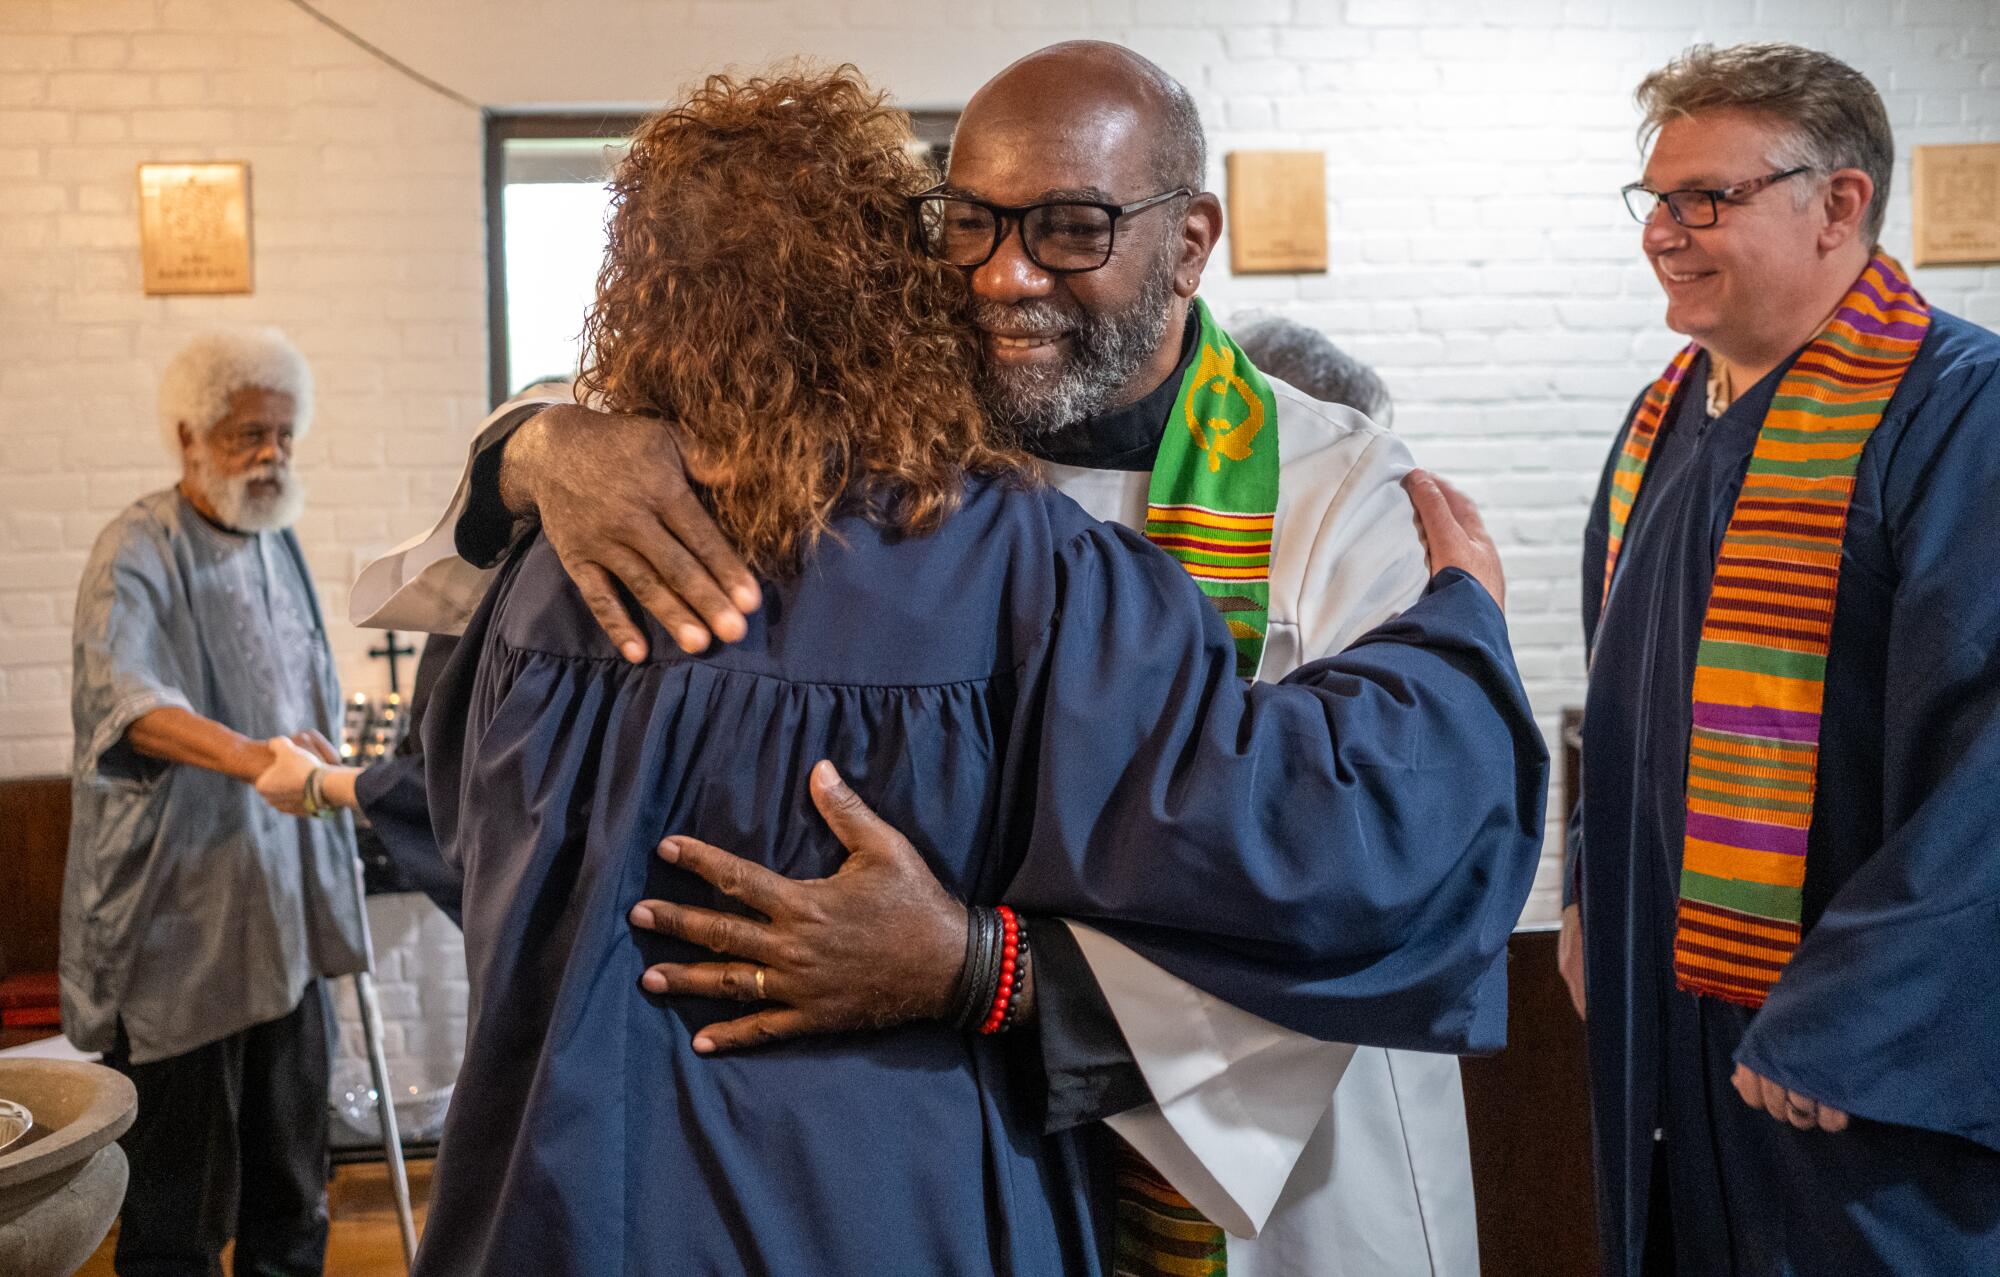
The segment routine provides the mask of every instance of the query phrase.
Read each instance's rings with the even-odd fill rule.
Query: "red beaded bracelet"
[[[998,1031],[1002,1026],[1017,988],[1016,975],[1019,952],[1019,921],[1013,910],[1004,904],[995,907],[1003,922],[1003,939],[1001,968],[995,998],[986,1018],[979,1028],[981,1034],[989,1035]]]

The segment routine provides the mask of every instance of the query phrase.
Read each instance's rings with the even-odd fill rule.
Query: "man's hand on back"
[[[1464,570],[1482,584],[1498,604],[1504,608],[1504,575],[1498,550],[1471,499],[1441,478],[1422,470],[1413,470],[1403,478],[1403,485],[1418,513],[1420,535],[1426,548],[1428,564],[1433,574],[1454,567]]]
[[[911,844],[863,803],[826,761],[814,768],[811,785],[814,802],[850,855],[837,872],[825,879],[797,882],[715,847],[684,837],[668,837],[659,854],[760,914],[768,921],[656,900],[641,901],[630,913],[632,924],[700,945],[733,960],[652,966],[641,983],[652,994],[718,998],[767,1003],[765,1010],[702,1028],[692,1043],[699,1053],[761,1045],[805,1035],[877,1028],[946,1015],[965,958],[967,908],[949,895]],[[1023,1016],[1031,1014],[1032,994],[1023,990]]]
[[[501,457],[500,497],[515,514],[533,514],[598,622],[625,658],[635,662],[646,657],[646,640],[612,583],[620,582],[689,653],[706,649],[712,637],[731,643],[746,633],[744,615],[762,602],[758,586],[689,486],[684,461],[669,429],[657,419],[559,405],[539,412],[510,438]]]

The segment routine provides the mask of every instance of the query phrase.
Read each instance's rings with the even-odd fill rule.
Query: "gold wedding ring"
[[[765,985],[766,975],[764,967],[757,967],[754,973],[754,982],[757,1000],[766,1000]]]

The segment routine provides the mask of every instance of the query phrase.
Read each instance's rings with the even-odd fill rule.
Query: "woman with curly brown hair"
[[[848,72],[709,82],[643,127],[621,172],[584,381],[612,408],[670,419],[718,523],[761,577],[765,602],[738,643],[689,656],[655,630],[646,661],[621,660],[544,539],[517,547],[441,678],[424,737],[433,821],[448,859],[462,866],[470,1000],[467,1056],[445,1130],[419,1268],[422,1274],[1096,1274],[1108,1267],[1097,1128],[1047,1135],[1008,1032],[1032,1013],[1035,929],[1046,915],[1089,920],[1192,984],[1277,990],[1310,1033],[1377,993],[1383,956],[1435,908],[1470,917],[1471,901],[1418,898],[1383,839],[1422,820],[1381,778],[1414,748],[1396,709],[1485,680],[1480,696],[1519,697],[1496,608],[1484,628],[1426,629],[1428,598],[1346,655],[1304,668],[1289,685],[1243,685],[1231,631],[1177,562],[1034,481],[973,403],[974,352],[960,280],[923,252],[909,198],[924,183],[902,119]],[[806,777],[825,759],[913,842],[955,906],[950,934],[932,938],[949,994],[920,1010],[885,1003],[879,1031],[712,1056],[700,1035],[741,1003],[647,990],[647,969],[700,951],[626,921],[633,904],[732,912],[728,898],[667,860],[672,834],[728,846],[789,879],[831,875],[842,850],[813,809]],[[1486,750],[1540,746],[1446,726],[1422,735],[1429,766],[1472,769]],[[1457,988],[1486,983],[1477,947],[1441,940],[1423,959]],[[782,997],[759,966],[721,994]],[[1466,577],[1431,597],[1486,596]],[[1404,1016],[1467,1011],[1405,1004]]]

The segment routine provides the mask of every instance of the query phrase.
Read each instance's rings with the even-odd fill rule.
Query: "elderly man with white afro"
[[[284,749],[303,748],[330,763],[341,714],[340,690],[312,576],[292,526],[304,502],[291,457],[310,420],[312,381],[301,353],[275,329],[200,335],[174,357],[161,380],[160,424],[183,469],[176,485],[138,497],[101,532],[79,583],[73,635],[71,832],[62,917],[60,965],[63,1031],[133,1081],[138,1117],[122,1141],[130,1171],[114,1263],[119,1272],[216,1272],[232,1236],[237,1272],[314,1273],[324,1271],[328,1072],[326,978],[361,970],[365,962],[351,822],[274,816],[253,785]]]
[[[172,359],[161,380],[158,416],[164,444],[184,461],[183,491],[203,514],[238,531],[265,531],[290,526],[302,511],[305,490],[290,467],[293,446],[306,435],[312,420],[313,379],[305,358],[279,329],[264,327],[241,330],[218,330],[197,335]]]

